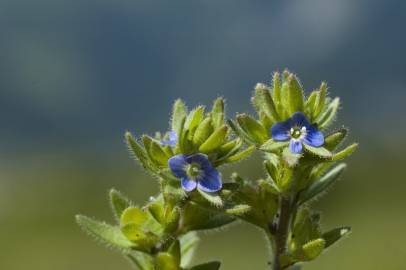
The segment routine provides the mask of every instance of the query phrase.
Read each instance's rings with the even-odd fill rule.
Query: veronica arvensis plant
[[[355,151],[357,144],[338,150],[347,133],[346,128],[330,132],[328,128],[335,118],[340,103],[338,98],[332,99],[327,95],[327,85],[323,83],[306,98],[301,85],[295,75],[285,71],[282,75],[274,73],[272,86],[257,84],[252,100],[259,119],[241,113],[233,120],[225,121],[223,98],[216,99],[210,111],[201,105],[189,112],[181,100],[175,101],[169,131],[164,134],[157,133],[154,137],[146,135],[137,140],[130,132],[125,135],[130,151],[145,170],[157,179],[161,192],[143,206],[137,206],[115,189],[110,192],[110,201],[116,220],[116,225],[107,224],[81,215],[77,215],[77,221],[84,230],[104,243],[120,251],[140,270],[214,270],[220,268],[220,262],[214,261],[192,267],[192,257],[198,241],[197,231],[219,228],[239,219],[252,224],[263,230],[271,246],[272,256],[269,264],[272,270],[299,269],[301,263],[313,260],[330,246],[350,232],[350,228],[345,226],[323,231],[320,225],[320,214],[311,210],[311,202],[322,194],[339,178],[346,166],[338,162]],[[239,161],[255,151],[261,152],[266,175],[257,181],[243,179],[235,172],[230,179],[223,179],[220,170],[222,165]]]

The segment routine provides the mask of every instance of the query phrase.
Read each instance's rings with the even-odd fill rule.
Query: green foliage
[[[221,263],[216,261],[191,266],[199,239],[196,232],[221,228],[237,220],[242,220],[262,229],[269,239],[273,253],[272,270],[300,270],[301,263],[317,259],[325,250],[350,233],[350,227],[339,227],[323,233],[320,223],[320,214],[310,209],[310,202],[324,194],[339,179],[347,165],[335,163],[352,154],[357,149],[358,143],[339,149],[349,132],[343,127],[325,136],[323,145],[316,147],[303,144],[303,151],[299,154],[292,153],[289,147],[290,141],[275,141],[270,131],[273,125],[286,120],[297,112],[301,112],[323,135],[336,118],[340,102],[339,98],[330,98],[324,82],[308,96],[296,75],[286,70],[282,74],[274,72],[270,86],[262,83],[257,84],[251,100],[257,114],[257,118],[244,113],[226,121],[224,99],[220,97],[215,100],[210,111],[204,106],[199,106],[189,111],[182,100],[176,100],[173,106],[169,131],[162,134],[158,132],[155,136],[145,135],[137,138],[127,131],[124,137],[131,153],[146,171],[158,180],[160,193],[142,206],[137,206],[119,191],[112,189],[109,194],[110,204],[117,223],[112,225],[79,215],[75,218],[81,228],[101,242],[122,252],[138,270],[218,270]],[[194,154],[205,154],[200,156],[208,159],[214,170],[226,164],[234,163],[250,156],[255,151],[259,152],[263,160],[265,175],[261,180],[244,179],[234,172],[229,180],[222,178],[222,189],[209,192],[199,189],[188,191],[183,190],[175,169],[169,166],[168,161],[175,156],[171,161]],[[208,165],[197,164],[196,179],[192,173],[186,175],[190,181],[199,181],[205,177],[212,177],[221,173],[207,170]]]

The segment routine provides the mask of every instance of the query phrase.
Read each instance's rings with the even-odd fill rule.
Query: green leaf
[[[317,96],[313,117],[316,118],[319,116],[323,109],[325,105],[326,98],[327,92],[327,84],[324,82],[321,83],[320,89]]]
[[[264,143],[260,148],[260,150],[268,152],[274,152],[280,149],[288,146],[289,145],[289,141],[282,142],[278,141],[274,141],[273,139],[270,139]]]
[[[151,215],[158,223],[163,224],[164,224],[163,209],[163,207],[157,202],[153,202],[155,203],[151,203],[148,205],[148,209]]]
[[[327,150],[332,151],[338,147],[338,145],[340,145],[347,135],[348,131],[347,129],[343,128],[325,137],[325,141],[323,146],[327,149]]]
[[[346,165],[342,163],[338,165],[332,169],[322,177],[318,180],[317,180],[306,190],[301,194],[300,199],[301,203],[304,203],[318,195],[324,191],[339,179],[339,178],[342,174],[346,168]]]
[[[169,247],[168,251],[175,260],[176,264],[177,265],[179,266],[181,262],[181,253],[180,242],[181,241],[177,240],[172,243],[173,244]]]
[[[313,147],[309,145],[305,144],[304,145],[305,149],[312,154],[317,156],[319,157],[326,158],[330,158],[332,157],[332,153],[325,148],[323,147]]]
[[[220,97],[214,101],[214,102],[211,113],[212,116],[212,120],[214,128],[216,129],[224,125],[224,99]]]
[[[137,267],[138,270],[154,270],[154,264],[153,264],[151,256],[143,252],[132,252],[132,254],[127,254],[126,256],[133,265]]]
[[[255,151],[256,147],[255,146],[251,146],[242,151],[238,152],[237,153],[233,155],[228,157],[225,161],[227,163],[235,162],[243,159],[249,156]]]
[[[322,238],[326,241],[325,248],[327,248],[329,247],[344,237],[348,236],[351,232],[351,227],[347,227],[349,226],[345,227],[341,227],[333,229],[325,233],[323,233]]]
[[[245,214],[249,212],[251,210],[251,206],[250,206],[246,204],[238,204],[240,205],[236,205],[231,208],[226,209],[226,213],[232,215],[240,216]]]
[[[212,134],[213,130],[211,117],[206,117],[199,125],[196,130],[193,137],[193,144],[197,146],[199,146],[208,139],[211,134]]]
[[[322,113],[320,115],[316,120],[316,122],[318,125],[319,129],[323,129],[329,126],[335,118],[340,104],[340,101],[338,97],[337,97],[328,105],[326,110]]]
[[[126,253],[132,248],[134,247],[134,244],[129,241],[122,233],[118,227],[107,224],[103,222],[100,222],[82,215],[76,215],[76,221],[83,230],[101,242],[105,244],[109,247],[113,247]]]
[[[289,87],[288,97],[289,99],[289,111],[290,115],[294,114],[295,112],[304,111],[304,103],[303,90],[297,78],[294,74],[290,74],[289,79],[288,77]]]
[[[186,119],[185,124],[185,129],[187,129],[191,132],[189,134],[190,138],[192,138],[195,130],[201,122],[203,119],[205,107],[204,106],[200,106],[190,112]]]
[[[273,99],[278,115],[280,115],[281,97],[281,89],[280,74],[277,72],[276,71],[273,75],[272,82],[273,94],[272,92]],[[277,119],[280,120],[282,119]]]
[[[314,114],[315,109],[316,105],[316,100],[318,95],[318,91],[312,91],[310,95],[306,101],[305,104],[305,109],[306,115],[310,116],[310,119],[308,120],[312,121],[314,118],[313,114]]]
[[[180,237],[181,255],[181,263],[182,267],[186,267],[189,266],[192,261],[195,252],[198,244],[199,242],[199,238],[196,232],[190,232]]]
[[[276,122],[280,120],[280,118],[276,110],[276,107],[272,98],[269,90],[267,86],[263,84],[259,83],[255,86],[255,95],[254,100],[256,104],[256,106],[262,110],[272,121],[272,122]]]
[[[261,144],[265,142],[268,138],[269,137],[268,132],[263,126],[254,119],[251,117],[245,114],[241,114],[237,116],[237,120],[239,124],[241,127],[250,138],[258,144]]]
[[[146,152],[137,142],[130,132],[126,132],[125,136],[127,144],[131,152],[137,160],[139,160],[141,164],[144,168],[145,169],[152,171],[156,169],[155,167],[150,161]]]
[[[109,199],[111,207],[113,211],[113,213],[117,221],[119,221],[121,216],[125,209],[126,209],[132,205],[132,202],[122,194],[118,191],[114,189],[111,189],[109,193]]]
[[[332,157],[332,161],[337,161],[341,160],[355,152],[355,151],[358,147],[358,144],[356,143],[353,144],[347,147],[343,150],[333,155],[335,156]]]
[[[212,261],[214,262],[210,262],[202,264],[197,265],[189,269],[192,270],[218,270],[220,268],[221,264],[221,263],[217,261]]]
[[[224,125],[213,132],[205,142],[199,147],[199,151],[203,153],[209,153],[215,150],[221,146],[224,142],[227,136],[228,132],[228,127]]]
[[[178,264],[177,263],[176,258],[175,258],[169,253],[165,252],[161,252],[156,256],[155,263],[155,270],[178,270],[180,269]]]
[[[198,191],[202,196],[204,198],[209,202],[215,206],[220,207],[223,205],[223,202],[220,196],[216,193],[211,193],[205,192],[199,189],[197,189]]]
[[[168,156],[161,146],[155,141],[151,141],[149,152],[151,156],[151,160],[152,159],[158,164],[161,166],[166,166],[169,158]]]
[[[182,218],[184,226],[187,231],[207,230],[221,227],[235,221],[234,217],[227,215],[218,211],[218,209],[212,209],[201,206],[194,202],[190,202],[184,206],[182,214]]]
[[[239,124],[235,123],[233,120],[230,119],[229,118],[228,123],[231,128],[235,133],[236,135],[247,143],[250,144],[255,144],[255,140],[254,142],[247,133],[241,128]]]
[[[179,99],[177,99],[174,104],[173,106],[172,117],[172,131],[176,131],[179,137],[179,135],[178,131],[182,129],[183,121],[184,121],[183,118],[186,118],[187,113],[187,109],[183,101]]]

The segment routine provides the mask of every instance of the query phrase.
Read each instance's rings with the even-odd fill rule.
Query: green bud
[[[319,239],[313,240],[307,243],[302,247],[304,258],[304,259],[309,261],[312,260],[316,259],[322,252],[324,250],[325,244],[325,240],[320,238]]]
[[[276,122],[280,120],[279,116],[278,114],[269,89],[266,85],[259,83],[255,86],[255,94],[254,101],[257,107],[262,111],[270,118],[272,122]]]
[[[278,115],[281,115],[281,93],[281,89],[280,74],[277,72],[276,71],[273,75],[272,81],[273,95],[272,94],[274,102]],[[279,120],[281,120],[280,118]]]
[[[237,116],[237,120],[239,124],[241,127],[250,138],[258,144],[261,144],[265,142],[268,138],[268,131],[259,123],[256,120],[249,116],[245,114],[241,114]]]
[[[294,74],[290,74],[288,81],[289,85],[288,89],[289,89],[288,95],[289,101],[289,114],[291,115],[299,111],[304,111],[304,103],[303,90],[297,78]]]
[[[156,170],[156,168],[154,164],[152,164],[148,157],[147,153],[144,148],[139,145],[136,140],[132,135],[130,132],[126,132],[125,136],[127,144],[131,152],[135,157],[142,164],[143,168],[152,171]]]
[[[158,253],[155,259],[155,270],[180,270],[180,267],[178,263],[177,262],[176,258],[173,257],[170,253],[166,252],[162,252]]]
[[[228,127],[224,125],[213,132],[205,142],[199,147],[199,151],[203,153],[209,153],[215,150],[221,146],[224,142],[228,134]]]
[[[179,135],[178,131],[182,129],[183,121],[184,121],[183,118],[186,118],[187,113],[187,109],[183,101],[179,99],[177,100],[176,100],[173,106],[172,119],[172,130],[176,132]]]
[[[206,117],[199,125],[196,130],[193,137],[193,144],[197,146],[199,146],[208,139],[211,134],[212,134],[213,130],[211,117]]]
[[[220,97],[215,100],[213,106],[211,113],[213,125],[214,128],[216,129],[224,125],[224,114],[225,116],[224,109],[224,99]]]
[[[322,238],[326,241],[325,248],[327,248],[335,243],[339,240],[347,236],[351,233],[351,227],[347,227],[349,226],[345,227],[336,228],[325,233],[323,233]]]
[[[321,83],[320,89],[317,96],[315,107],[313,115],[314,118],[317,118],[323,110],[325,105],[327,92],[327,84],[324,82]]]
[[[185,129],[189,130],[188,136],[190,136],[187,138],[192,139],[193,137],[193,135],[196,129],[201,122],[203,118],[204,114],[204,110],[205,110],[204,106],[200,106],[190,112],[186,119],[185,124]]]
[[[148,218],[148,214],[136,207],[130,207],[126,209],[125,209],[120,218],[120,225],[123,226],[131,223],[132,224],[139,226],[141,226],[146,222]]]
[[[335,149],[340,145],[347,135],[348,131],[347,129],[343,128],[325,137],[325,141],[323,146],[330,151],[334,150]]]
[[[312,91],[312,92],[308,98],[305,103],[305,109],[306,115],[310,116],[310,121],[313,121],[314,117],[313,115],[316,107],[316,100],[318,95],[318,91]]]

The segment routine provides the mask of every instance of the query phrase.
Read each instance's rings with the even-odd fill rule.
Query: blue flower
[[[310,123],[304,114],[300,112],[296,112],[286,121],[274,124],[271,129],[272,137],[274,141],[286,141],[290,140],[289,148],[292,153],[298,154],[302,153],[303,147],[303,143],[310,146],[315,147],[321,147],[324,143],[324,138],[323,134],[319,131],[315,125],[310,124]]]
[[[178,137],[175,131],[170,131],[169,134],[169,139],[167,140],[162,140],[161,143],[163,145],[168,145],[172,147],[175,147],[177,143],[178,139]]]
[[[181,179],[181,185],[184,190],[188,192],[192,191],[197,188],[203,191],[208,192],[214,192],[219,191],[222,187],[222,181],[221,177],[219,173],[212,165],[209,160],[207,155],[199,153],[198,154],[188,155],[178,155],[174,156],[168,160],[168,164],[173,174],[177,177]]]

